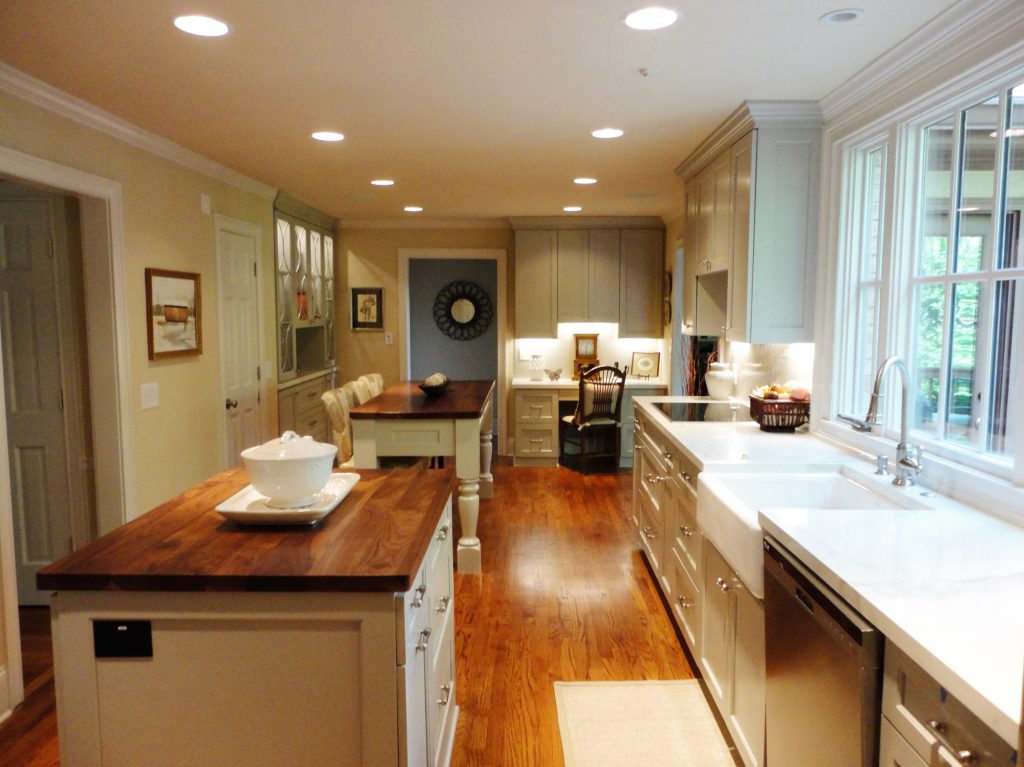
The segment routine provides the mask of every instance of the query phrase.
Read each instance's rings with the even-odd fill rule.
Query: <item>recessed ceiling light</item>
[[[597,180],[594,178],[584,177],[574,178],[574,183],[578,185],[592,185],[597,183]]]
[[[225,22],[209,17],[198,15],[177,16],[174,20],[174,25],[180,30],[189,34],[206,37],[217,37],[227,35],[230,31],[229,27]]]
[[[633,11],[625,15],[621,20],[629,27],[636,30],[647,31],[660,29],[670,26],[678,20],[679,13],[671,8],[652,6]]]
[[[860,20],[865,14],[862,9],[852,8],[835,10],[827,13],[820,17],[819,21],[828,24],[839,24],[848,23]]]
[[[582,211],[582,206],[566,206],[562,208],[564,212],[573,213]]]
[[[375,179],[371,181],[371,185],[382,187],[387,187],[392,186],[395,184],[394,180],[388,179]]]
[[[344,134],[331,131],[318,131],[311,134],[311,137],[316,140],[326,142],[338,142],[344,140]]]
[[[622,129],[610,128],[604,128],[592,131],[592,136],[601,139],[608,139],[621,137],[625,133]]]
[[[404,209],[405,212],[416,213],[422,212],[424,208],[418,206],[409,205],[411,206],[405,206]]]

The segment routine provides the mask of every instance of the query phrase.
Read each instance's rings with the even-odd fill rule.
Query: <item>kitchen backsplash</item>
[[[666,366],[668,362],[662,339],[618,338],[618,324],[612,323],[559,323],[557,339],[516,339],[513,378],[530,378],[530,355],[538,354],[543,357],[544,367],[550,370],[561,369],[563,378],[571,378],[574,355],[574,334],[598,334],[597,352],[600,364],[611,364],[618,362],[620,367],[630,365],[632,376],[632,356],[634,352],[656,352],[660,353],[659,379],[667,379],[668,373]]]
[[[736,342],[722,342],[721,360],[732,364],[737,376],[736,394],[742,396],[749,394],[750,389],[763,384],[797,382],[809,388],[812,382],[814,351],[814,344],[809,343],[795,344],[751,344]]]

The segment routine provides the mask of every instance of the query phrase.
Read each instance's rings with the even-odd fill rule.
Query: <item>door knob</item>
[[[238,401],[230,398],[228,398],[225,402],[226,409],[232,409],[238,407]]]

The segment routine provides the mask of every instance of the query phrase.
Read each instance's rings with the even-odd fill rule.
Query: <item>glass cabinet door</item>
[[[294,271],[292,265],[292,240],[291,225],[285,220],[277,219],[275,228],[276,234],[275,276],[276,294],[276,313],[278,356],[278,376],[281,381],[296,375],[296,358],[294,340],[293,301],[292,297],[295,293],[294,280]]]

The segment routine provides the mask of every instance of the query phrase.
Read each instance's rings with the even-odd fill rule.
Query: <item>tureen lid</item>
[[[267,460],[284,459],[313,458],[336,454],[337,449],[336,445],[316,442],[311,436],[300,437],[296,432],[290,430],[283,433],[280,438],[275,438],[261,445],[248,448],[241,453],[243,457]]]

